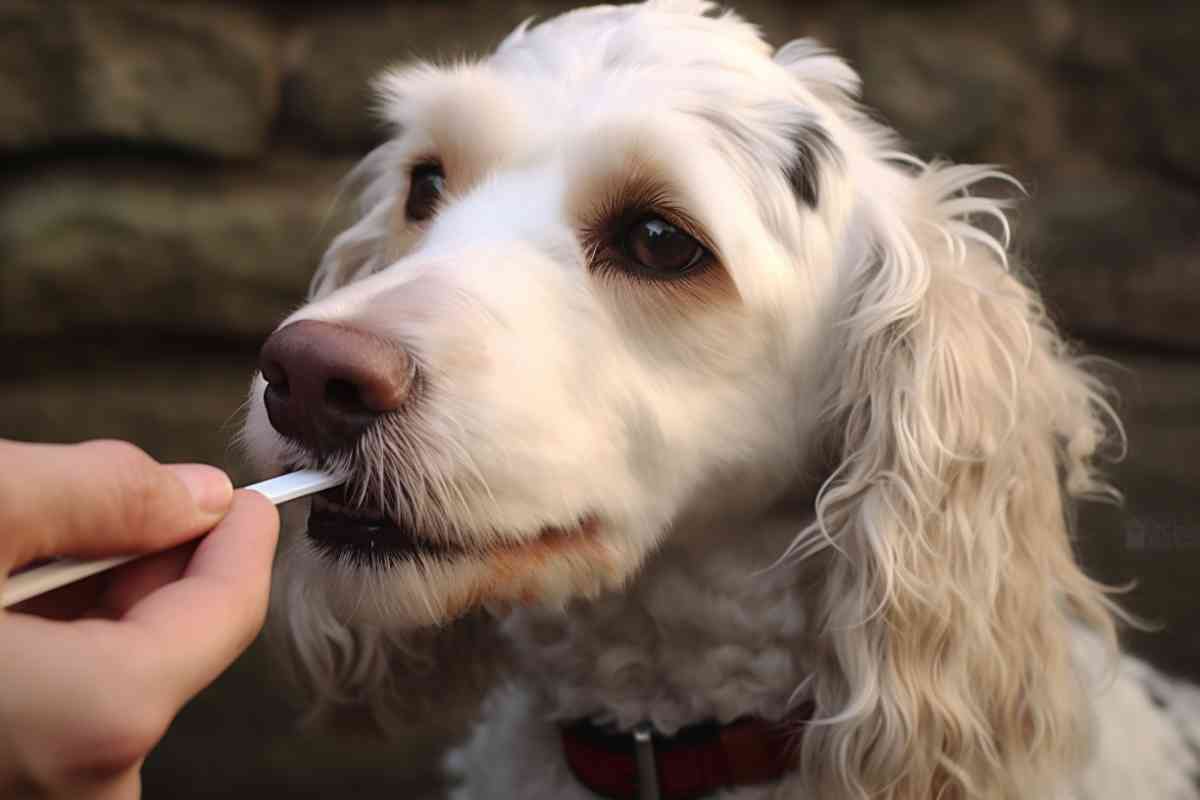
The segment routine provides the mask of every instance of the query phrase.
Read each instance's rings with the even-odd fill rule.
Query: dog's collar
[[[779,780],[790,769],[802,729],[813,713],[812,704],[805,704],[775,723],[759,717],[743,717],[727,724],[708,721],[684,727],[673,736],[662,736],[645,723],[631,731],[621,732],[583,718],[561,726],[561,740],[566,760],[575,777],[592,792],[613,800],[690,800],[714,793],[723,788],[761,784]]]

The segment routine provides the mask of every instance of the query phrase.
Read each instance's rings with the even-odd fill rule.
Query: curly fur
[[[963,219],[972,213],[997,213],[998,203],[965,195],[988,169],[932,165],[911,177],[912,205],[878,221],[874,258],[862,268],[841,333],[840,352],[846,353],[827,411],[836,468],[816,501],[818,518],[793,545],[801,553],[832,547],[838,554],[822,561],[822,583],[811,604],[827,678],[814,686],[819,706],[834,711],[803,740],[803,763],[832,797],[1027,797],[1031,787],[1051,786],[1064,769],[1080,764],[1087,751],[1087,705],[1070,654],[1072,625],[1087,625],[1111,641],[1114,633],[1103,592],[1078,569],[1070,550],[1063,496],[1103,493],[1090,461],[1105,435],[1106,402],[1050,325],[1038,299],[1008,271],[1000,243]]]
[[[644,5],[588,9],[516,30],[492,57],[476,64],[396,70],[379,79],[381,110],[397,134],[361,163],[362,217],[334,242],[313,281],[311,302],[292,316],[355,324],[404,345],[423,371],[421,401],[384,421],[342,458],[325,462],[270,430],[255,379],[244,441],[263,469],[315,464],[347,471],[355,487],[425,536],[477,547],[479,556],[368,567],[320,555],[299,535],[281,560],[276,612],[309,689],[328,702],[365,704],[393,724],[412,720],[411,704],[490,676],[468,653],[494,634],[471,610],[485,607],[501,620],[513,663],[470,743],[450,758],[465,797],[586,797],[556,753],[554,721],[587,715],[627,728],[647,719],[666,734],[697,720],[756,714],[779,720],[796,703],[813,700],[818,714],[804,730],[794,772],[779,785],[730,790],[722,798],[1067,799],[1194,798],[1200,695],[1117,653],[1112,604],[1072,558],[1072,502],[1114,496],[1094,466],[1103,445],[1122,438],[1101,386],[1056,332],[1034,290],[1008,263],[1007,199],[985,193],[1010,181],[993,167],[920,163],[857,107],[858,77],[845,63],[807,39],[771,52],[751,25],[704,2],[652,0]],[[605,266],[593,232],[632,195],[695,219],[720,264],[700,278],[658,284]],[[409,165],[435,155],[445,166],[448,188],[435,219],[421,226],[403,219]],[[1123,728],[1140,734],[1133,745],[1113,733]]]

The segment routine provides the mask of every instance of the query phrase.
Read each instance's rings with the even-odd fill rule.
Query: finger
[[[120,619],[133,607],[154,592],[179,579],[184,574],[197,546],[195,543],[185,543],[169,550],[153,554],[126,564],[112,571],[106,586],[94,605],[95,610],[113,619]]]
[[[22,614],[7,614],[0,621],[0,674],[4,675],[4,691],[0,693],[0,750],[5,751],[5,761],[19,766],[20,772],[35,779],[38,786],[53,787],[82,775],[117,774],[143,757],[156,743],[179,708],[170,697],[154,697],[144,688],[154,682],[145,672],[145,658],[139,654],[137,637],[130,637],[121,624],[99,619],[62,623]]]
[[[237,492],[230,513],[198,546],[181,579],[145,597],[125,614],[124,621],[138,626],[153,646],[154,670],[180,704],[207,685],[247,647],[261,629],[267,608],[271,569],[278,533],[278,515],[274,506],[257,492]]]
[[[17,732],[8,743],[20,749],[23,760],[37,760],[53,750],[50,764],[86,764],[98,754],[108,754],[106,764],[117,766],[137,760],[156,743],[180,707],[224,670],[256,636],[265,615],[273,555],[278,531],[278,516],[273,506],[256,492],[238,492],[230,513],[199,546],[180,579],[146,595],[119,621],[90,619],[65,624],[22,614],[0,615],[0,674],[5,675],[5,691],[0,693],[0,730]]]
[[[0,440],[0,463],[12,467],[0,472],[0,549],[0,569],[22,564],[39,557],[55,555],[97,556],[165,549],[200,534],[216,523],[227,509],[233,492],[227,476],[218,469],[201,465],[162,466],[136,447],[125,442],[99,441],[75,445],[29,444]]]
[[[65,621],[81,617],[91,608],[95,606],[105,590],[108,577],[108,573],[100,573],[69,584],[42,595],[32,597],[8,608],[8,612],[37,616],[52,620]]]
[[[93,764],[87,760],[65,769],[60,764],[60,772],[49,780],[40,796],[63,798],[86,798],[90,800],[138,800],[142,797],[141,786],[141,768],[145,758],[138,758],[132,763],[114,762],[100,754]]]
[[[195,545],[188,543],[159,553],[151,554],[44,594],[36,596],[10,607],[9,612],[34,615],[52,620],[65,621],[87,616],[118,619],[130,608],[150,593],[179,578],[183,573],[195,549]]]

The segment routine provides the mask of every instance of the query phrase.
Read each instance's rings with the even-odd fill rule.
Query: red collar
[[[778,781],[792,768],[796,747],[804,724],[812,717],[812,704],[804,704],[779,722],[770,722],[759,717],[744,717],[724,725],[709,721],[685,727],[669,738],[652,731],[648,725],[624,732],[596,725],[586,718],[562,726],[561,737],[565,758],[575,777],[592,792],[614,800],[638,800],[645,797],[666,800],[691,800],[725,788]],[[657,782],[658,793],[639,791],[640,784]]]

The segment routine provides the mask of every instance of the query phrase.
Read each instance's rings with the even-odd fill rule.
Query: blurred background
[[[367,80],[385,65],[417,56],[443,58],[484,51],[522,19],[568,8],[560,2],[209,2],[101,0],[0,0],[0,396],[0,437],[57,441],[116,436],[133,440],[162,460],[209,460],[247,477],[229,443],[262,338],[299,302],[323,248],[345,220],[337,181],[382,135],[368,111]],[[1124,507],[1085,507],[1078,550],[1094,575],[1108,582],[1138,581],[1125,603],[1163,629],[1127,635],[1130,645],[1173,673],[1200,678],[1200,264],[1200,4],[1090,0],[788,2],[743,0],[732,3],[779,45],[796,36],[816,36],[846,56],[864,77],[867,103],[905,136],[918,156],[1001,163],[1023,182],[1031,196],[1015,216],[1017,242],[1062,327],[1086,348],[1120,364],[1106,369],[1129,433],[1129,456],[1111,470],[1127,497]],[[145,797],[436,797],[438,753],[472,711],[452,708],[440,719],[418,720],[403,740],[383,744],[360,730],[301,731],[294,707],[261,643],[187,709],[145,766]]]

